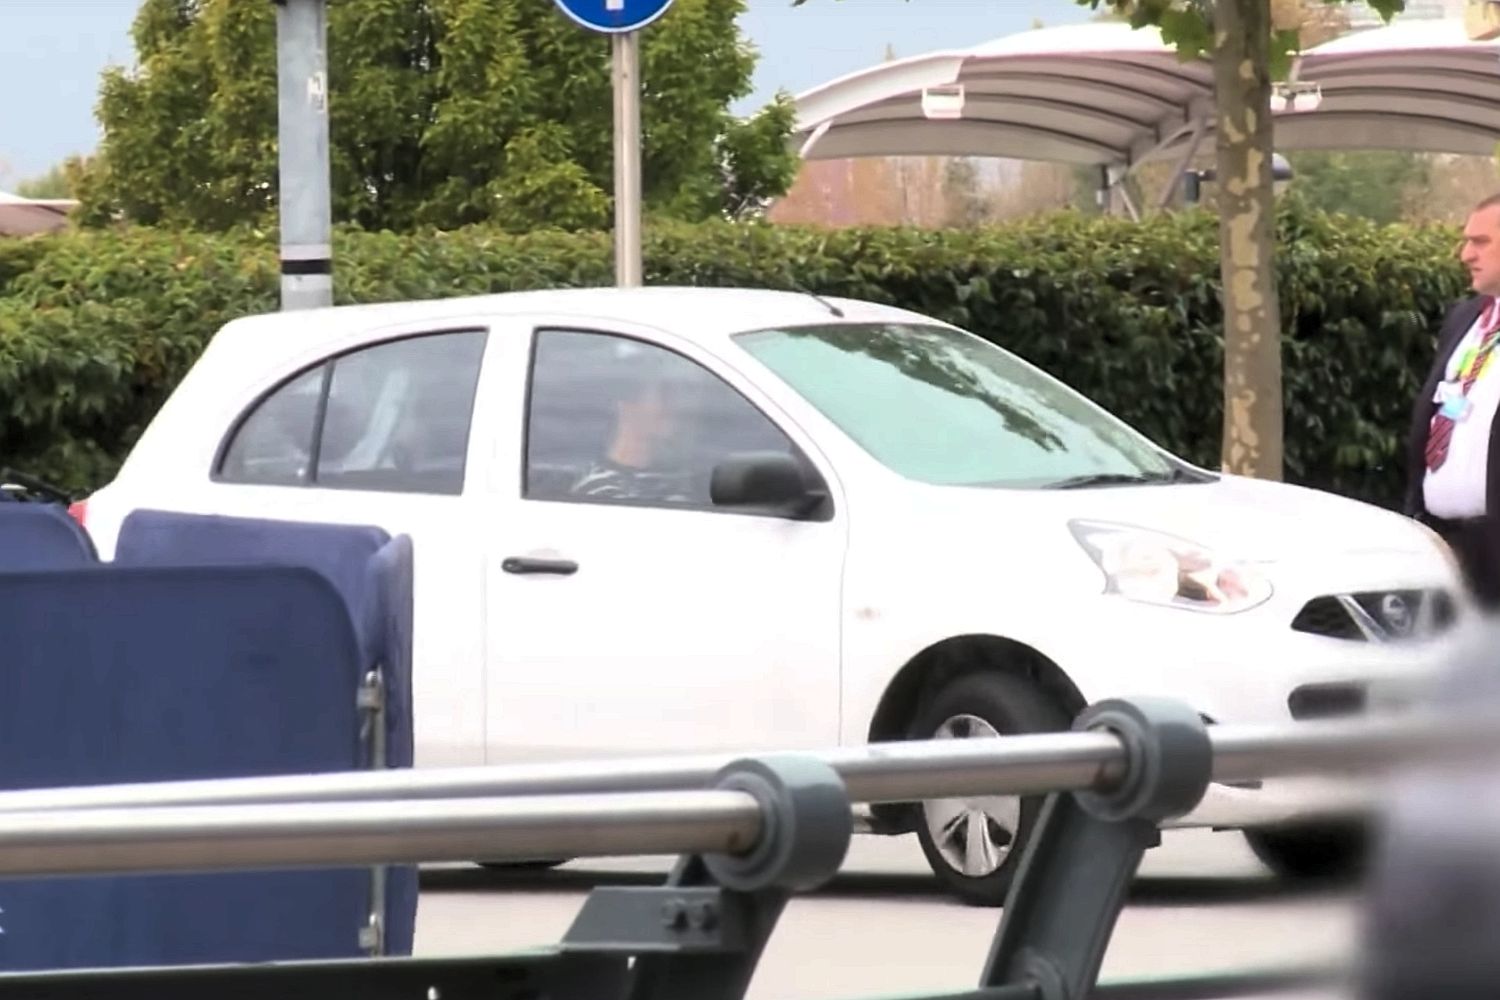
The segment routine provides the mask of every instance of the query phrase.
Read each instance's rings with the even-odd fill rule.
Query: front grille
[[[1355,641],[1388,641],[1407,638],[1430,637],[1448,629],[1455,621],[1456,607],[1451,594],[1442,590],[1394,590],[1319,596],[1305,604],[1290,624],[1293,630],[1337,639]]]
[[[1351,683],[1324,683],[1303,685],[1293,690],[1288,698],[1288,707],[1293,720],[1327,719],[1360,715],[1365,711],[1368,699],[1368,691],[1363,685]]]
[[[1341,639],[1359,640],[1365,637],[1354,619],[1336,597],[1319,597],[1307,603],[1292,622],[1292,628],[1297,631]]]

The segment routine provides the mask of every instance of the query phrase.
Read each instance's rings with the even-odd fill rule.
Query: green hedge
[[[645,254],[648,283],[793,287],[894,303],[963,325],[1057,374],[1168,447],[1198,462],[1217,467],[1222,403],[1216,221],[1194,213],[1135,223],[1065,214],[996,229],[944,232],[886,229],[834,231],[720,224],[650,228]],[[233,316],[277,308],[276,234],[243,232],[222,236],[123,229],[0,244],[0,462],[21,467],[82,490],[103,483],[162,399],[218,326]],[[1434,329],[1448,303],[1464,293],[1465,277],[1452,256],[1456,233],[1446,228],[1377,227],[1288,205],[1280,213],[1288,479],[1387,504],[1399,497],[1400,447],[1410,401],[1429,362]],[[613,278],[607,234],[510,236],[479,230],[405,236],[340,231],[335,246],[339,302],[373,301],[541,287],[608,284]]]

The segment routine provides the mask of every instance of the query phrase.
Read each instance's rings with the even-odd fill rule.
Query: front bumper
[[[1100,597],[1101,625],[1078,637],[1063,668],[1079,681],[1086,701],[1158,694],[1187,701],[1211,724],[1291,724],[1300,720],[1357,716],[1375,709],[1399,708],[1460,652],[1463,637],[1478,619],[1451,564],[1435,549],[1430,558],[1420,553],[1342,559],[1337,566],[1276,567],[1278,591],[1267,604],[1239,615],[1220,617],[1130,603],[1117,598]],[[1322,776],[1268,779],[1237,786],[1214,783],[1196,810],[1166,826],[1236,828],[1296,823],[1363,812],[1378,800],[1373,782]],[[1378,608],[1380,593],[1441,592],[1444,611],[1437,621],[1423,619],[1428,632],[1404,639],[1364,621],[1363,627],[1308,629],[1308,606],[1326,611],[1331,599],[1343,598],[1355,620],[1361,608]],[[1101,663],[1113,669],[1089,669]]]

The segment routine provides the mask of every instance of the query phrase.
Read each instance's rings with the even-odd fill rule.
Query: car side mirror
[[[820,487],[810,486],[804,467],[791,455],[779,452],[737,454],[714,466],[710,486],[710,498],[715,506],[763,509],[799,518],[808,517],[826,502],[828,493]]]

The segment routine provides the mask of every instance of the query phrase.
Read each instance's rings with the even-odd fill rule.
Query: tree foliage
[[[548,0],[330,0],[328,50],[334,218],[368,228],[455,227],[484,221],[512,231],[542,226],[576,230],[609,224],[613,165],[609,40],[572,23]],[[273,221],[277,194],[277,100],[275,4],[237,0],[145,0],[132,27],[139,65],[106,72],[97,109],[105,133],[100,155],[83,180],[84,220],[95,223],[122,217],[133,222],[218,229]],[[792,107],[783,96],[751,120],[737,120],[727,107],[750,90],[755,54],[737,31],[745,0],[680,0],[642,35],[643,193],[646,213],[690,220],[752,212],[790,186],[796,161],[785,140],[792,126]]]
[[[1361,3],[1388,19],[1405,9],[1405,0],[1250,0],[1265,5],[1269,16],[1269,69],[1273,77],[1281,78],[1289,70],[1291,57],[1303,47],[1327,36],[1327,26],[1338,24],[1338,14],[1349,5]],[[1167,44],[1173,45],[1184,59],[1212,56],[1215,50],[1214,17],[1215,0],[1075,0],[1078,4],[1098,10],[1104,7],[1136,28],[1157,27]]]
[[[1370,151],[1336,152],[1312,151],[1289,154],[1288,159],[1295,173],[1294,194],[1314,206],[1328,211],[1359,216],[1381,224],[1399,221],[1403,216],[1409,194],[1428,185],[1431,175],[1431,164],[1418,153],[1399,151]]]
[[[990,207],[982,189],[977,167],[972,159],[965,157],[954,157],[945,162],[942,183],[942,192],[947,203],[946,224],[957,227],[973,226],[981,223],[989,217]]]
[[[806,161],[786,196],[777,200],[765,216],[775,223],[839,226],[934,226],[976,224],[989,214],[984,183],[972,161],[935,155],[927,156],[875,156]]]
[[[43,174],[23,181],[17,185],[16,193],[23,197],[42,200],[71,198],[73,194],[73,180],[69,173],[69,164],[59,163]]]

